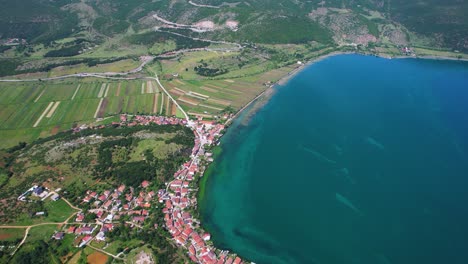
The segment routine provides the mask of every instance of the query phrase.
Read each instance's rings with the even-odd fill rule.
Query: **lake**
[[[275,87],[276,92],[268,102],[253,115],[247,110],[238,117],[222,139],[214,161],[206,172],[199,204],[203,227],[212,234],[212,239],[217,247],[231,250],[246,259],[258,263],[367,263],[371,264],[422,263],[468,263],[468,62],[409,59],[388,59],[358,55],[339,55],[324,59],[307,67],[282,86]]]

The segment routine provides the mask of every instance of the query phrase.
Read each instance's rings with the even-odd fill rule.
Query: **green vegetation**
[[[128,39],[130,43],[135,44],[145,45],[150,47],[157,43],[164,43],[170,41],[175,42],[176,46],[176,49],[186,49],[207,47],[211,43],[207,42],[198,40],[194,40],[190,38],[180,36],[165,32],[155,31],[157,32],[149,32],[138,34],[132,36]]]
[[[154,96],[161,93],[154,82],[142,81],[113,81],[105,82],[101,80],[91,79],[82,80],[74,79],[68,79],[63,81],[47,82],[11,83],[0,83],[0,146],[4,148],[11,147],[22,141],[30,142],[40,137],[44,137],[77,126],[77,125],[94,121],[98,118],[104,118],[124,113],[144,113],[149,114],[154,113]],[[54,112],[46,111],[51,102],[60,102]],[[142,93],[142,86],[148,86],[148,82],[155,89],[145,89]],[[44,112],[51,112],[50,116],[46,114],[39,120]],[[102,97],[103,102],[98,109]]]
[[[232,39],[240,39],[254,42],[270,44],[280,44],[289,43],[293,44],[306,43],[312,41],[316,41],[325,44],[331,43],[331,35],[326,29],[304,16],[300,17],[293,16],[289,17],[282,17],[280,16],[271,18],[268,15],[256,22],[248,24],[240,29],[236,34],[232,34]]]
[[[21,229],[17,228],[13,229],[4,229],[0,228],[0,243],[6,242],[19,241],[23,238],[25,230],[26,229]]]
[[[13,258],[9,260],[9,263],[21,264],[24,263],[39,263],[43,264],[54,263],[59,263],[57,259],[53,255],[53,253],[47,243],[41,240],[38,240],[33,242],[25,244],[14,256]],[[4,260],[8,260],[8,256],[4,256]]]
[[[124,184],[137,188],[143,180],[150,180],[155,192],[189,156],[195,135],[188,128],[180,126],[146,126],[124,127],[114,124],[122,113],[176,116],[184,119],[184,114],[154,81],[145,78],[157,74],[166,89],[188,115],[214,119],[237,110],[305,62],[333,52],[356,52],[389,56],[402,56],[401,47],[409,47],[418,55],[465,58],[468,51],[466,30],[468,21],[464,11],[468,5],[462,1],[423,0],[417,2],[364,0],[352,1],[226,0],[198,0],[197,3],[219,6],[215,8],[196,7],[185,1],[122,0],[82,1],[64,1],[24,0],[21,5],[5,0],[0,0],[0,77],[38,79],[32,82],[0,83],[0,150],[0,222],[27,225],[48,222],[62,222],[75,212],[66,202],[30,197],[31,202],[18,201],[16,197],[34,184],[63,189],[63,197],[78,205],[84,193],[91,189],[99,192]],[[24,233],[24,229],[0,229],[0,245],[9,249],[0,252],[0,263],[62,263],[72,258],[71,263],[86,263],[94,250],[89,247],[79,251],[74,245],[74,235],[66,235],[63,241],[50,240],[50,236],[57,230],[57,225],[42,225],[31,228],[26,244],[11,259],[9,255]],[[118,222],[108,237],[109,244],[93,242],[94,246],[115,254],[125,251],[131,261],[142,251],[152,255],[157,263],[186,263],[167,239],[168,235],[164,228],[153,229],[154,225],[164,226],[162,211],[150,209],[150,217],[142,224],[143,231],[124,224],[125,217]],[[121,72],[113,76],[127,79],[77,78],[49,81],[43,79],[84,72],[95,73]],[[139,67],[141,55],[153,55],[157,58],[137,73],[123,74]],[[75,134],[69,130],[83,125],[92,127]],[[205,178],[201,179],[199,196],[203,195]],[[84,221],[93,221],[96,216],[89,212]],[[91,205],[83,205],[85,212]]]
[[[48,199],[43,202],[33,198],[33,202],[22,202],[15,199],[32,185],[46,182],[52,189],[59,188],[66,190],[63,195],[73,203],[78,204],[80,196],[87,190],[87,186],[97,180],[102,187],[117,185],[123,183],[129,186],[137,186],[144,180],[156,181],[159,185],[164,183],[187,158],[193,146],[194,136],[191,130],[187,127],[166,125],[164,126],[152,125],[150,126],[119,127],[111,126],[97,130],[91,129],[83,130],[79,133],[63,132],[47,138],[38,140],[15,152],[9,157],[4,169],[11,172],[7,182],[1,189],[1,198],[10,202],[1,205],[1,209],[4,214],[0,216],[0,221],[22,225],[45,222],[61,222],[70,217],[74,211],[64,200],[54,201]],[[44,216],[36,216],[36,212],[44,212]],[[159,147],[154,150],[150,147],[157,143]]]

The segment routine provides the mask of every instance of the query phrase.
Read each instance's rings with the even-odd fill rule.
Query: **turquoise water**
[[[238,118],[223,138],[220,146],[222,150],[208,171],[205,193],[200,205],[203,225],[211,234],[216,246],[239,253],[246,259],[260,263],[370,263],[374,264],[405,263],[468,263],[468,63],[409,59],[393,60],[357,55],[340,55],[323,60],[308,67],[282,87],[277,87],[277,92],[265,106],[249,119],[245,113]]]

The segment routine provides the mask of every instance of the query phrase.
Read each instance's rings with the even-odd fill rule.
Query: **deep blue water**
[[[221,151],[207,173],[206,191],[200,203],[203,226],[211,232],[216,246],[233,250],[245,258],[260,263],[403,263],[468,263],[468,62],[403,59],[393,60],[357,55],[341,55],[328,58],[308,67],[283,86],[276,88],[277,92],[266,105],[249,120],[247,112],[240,116],[222,139]]]

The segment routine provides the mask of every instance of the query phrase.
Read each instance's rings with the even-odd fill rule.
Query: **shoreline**
[[[251,106],[254,107],[250,111],[253,116],[259,109],[265,105],[274,94],[274,88],[278,86],[284,86],[291,79],[309,66],[321,61],[330,57],[341,55],[351,54],[367,56],[373,56],[385,59],[413,59],[436,60],[440,61],[444,60],[453,61],[461,61],[468,62],[468,59],[462,58],[461,59],[444,56],[414,56],[416,57],[407,56],[387,57],[383,55],[375,54],[369,54],[354,52],[338,51],[334,51],[327,54],[321,55],[297,67],[281,78],[247,103],[225,122],[227,131],[232,123],[237,118],[247,109]],[[207,173],[208,169],[214,162],[214,160],[209,163],[200,177],[204,178],[198,182],[200,190],[200,184],[206,184],[208,177]],[[217,140],[220,142],[221,138],[228,132],[224,131]],[[201,214],[197,205],[197,212],[201,221]],[[199,204],[199,194],[197,194],[197,204]],[[200,226],[204,229],[203,225],[200,221]],[[231,251],[233,255],[238,253]],[[244,256],[241,258],[247,260]],[[266,101],[258,101],[264,99]],[[205,192],[207,188],[203,188]],[[248,116],[247,122],[250,118]],[[217,248],[215,244],[212,245]],[[257,104],[261,102],[258,106]]]

